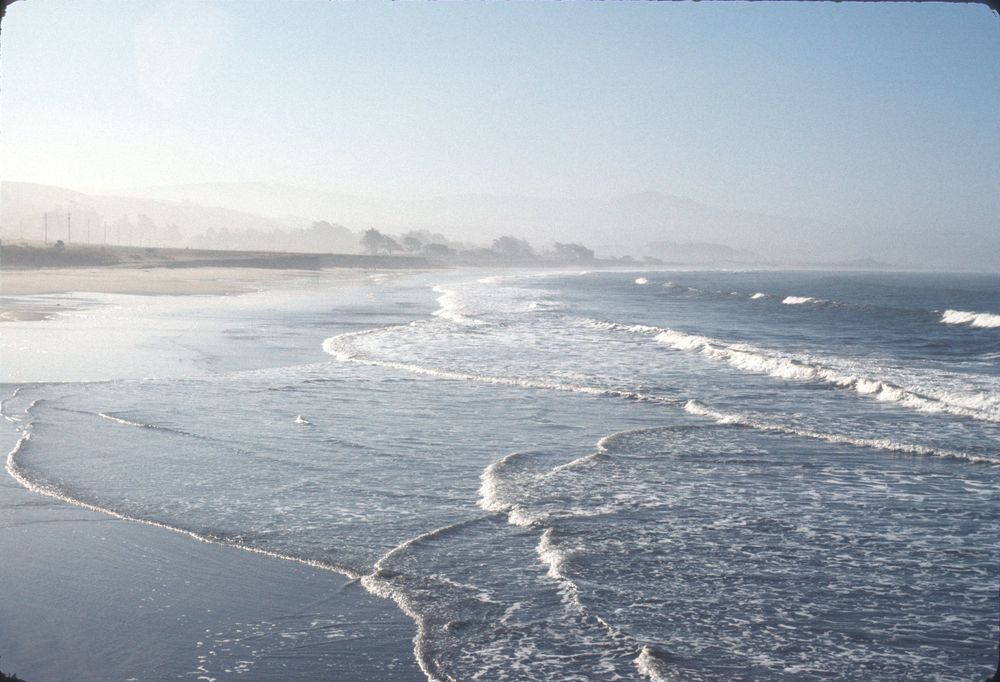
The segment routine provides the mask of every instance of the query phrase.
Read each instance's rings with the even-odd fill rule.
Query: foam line
[[[895,442],[889,439],[864,439],[789,427],[756,419],[749,416],[715,412],[696,400],[671,398],[630,391],[589,387],[532,380],[524,380],[441,370],[403,363],[366,359],[336,348],[337,339],[373,331],[351,332],[324,341],[324,349],[342,361],[397,369],[442,378],[548,390],[576,392],[607,397],[614,397],[681,407],[690,413],[713,418],[722,423],[737,424],[767,431],[784,433],[828,442],[901,453],[940,457],[994,465],[1000,464],[996,459],[963,452]],[[658,342],[662,334],[669,332],[680,350],[698,350],[717,342],[707,338],[644,325],[623,325],[616,323],[586,320],[586,326],[645,334],[656,333]],[[481,486],[481,505],[486,510],[511,512],[511,523],[518,525],[534,525],[540,521],[525,511],[505,506],[487,495],[496,492]],[[789,371],[777,364],[776,375],[783,378],[814,379],[817,375],[815,368],[791,359],[775,362],[788,362]],[[928,411],[946,411],[987,421],[1000,421],[990,415],[954,407],[949,410],[939,407]],[[875,386],[887,386],[879,382],[871,382],[870,387],[862,384],[864,380],[853,379],[855,391],[882,399],[892,399],[879,396]],[[932,404],[930,399],[915,395],[904,397],[903,404],[919,408]],[[748,356],[755,360],[754,354],[733,349],[734,357]],[[576,466],[589,458],[585,457],[562,466]],[[851,387],[849,382],[838,386]],[[891,390],[904,391],[893,386]]]
[[[442,679],[430,671],[430,658],[423,643],[427,639],[420,634],[426,630],[423,618],[402,593],[378,578],[375,572],[363,574],[351,568],[330,562],[304,558],[251,546],[240,542],[196,532],[161,522],[145,519],[81,500],[51,486],[43,485],[32,481],[17,463],[17,457],[31,438],[33,422],[20,430],[21,434],[13,449],[8,453],[5,462],[5,469],[10,476],[28,491],[68,504],[120,520],[145,525],[180,534],[197,541],[237,549],[258,555],[291,562],[317,569],[337,573],[359,582],[371,595],[393,601],[417,625],[417,634],[414,640],[414,652],[418,665],[430,682],[453,682],[453,678]],[[411,544],[443,531],[438,529],[402,545]],[[26,414],[40,401],[36,400],[26,410]]]
[[[689,400],[684,407],[689,414],[710,418],[720,424],[742,426],[766,432],[781,433],[833,443],[913,455],[928,456],[967,461],[973,463],[1000,466],[1000,459],[951,450],[897,442],[890,439],[878,439],[858,438],[836,434],[830,434],[807,429],[801,429],[763,420],[749,414],[729,413],[717,411],[696,400]]]
[[[360,332],[350,332],[326,339],[323,343],[323,350],[340,361],[400,370],[416,374],[438,378],[515,387],[585,394],[603,397],[611,397],[681,406],[684,401],[633,391],[596,387],[526,378],[517,378],[480,374],[435,368],[415,364],[366,358],[353,351],[346,350],[339,345],[350,336],[360,335]],[[378,330],[366,330],[367,334]]]

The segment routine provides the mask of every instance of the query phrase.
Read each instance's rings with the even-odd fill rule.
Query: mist
[[[1000,22],[982,6],[679,5],[361,6],[303,3],[275,8],[151,1],[128,5],[15,2],[3,22],[1,106],[5,190],[0,231],[7,240],[39,229],[43,214],[77,212],[99,225],[152,220],[146,241],[175,245],[261,246],[319,222],[340,226],[355,236],[371,229],[398,236],[418,230],[441,234],[450,242],[487,246],[503,234],[525,239],[541,248],[556,242],[585,244],[599,255],[796,264],[840,263],[869,259],[903,267],[1000,270],[1000,69]],[[295,249],[350,250],[356,237],[339,237],[290,239]]]

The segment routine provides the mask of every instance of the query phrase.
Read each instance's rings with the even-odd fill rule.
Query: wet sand
[[[0,471],[0,654],[4,670],[31,682],[211,680],[424,680],[413,656],[414,624],[393,603],[371,596],[358,584],[337,573],[204,542],[165,529],[123,521],[29,492],[5,471]],[[251,291],[303,275],[301,271],[246,268],[144,268],[92,267],[75,269],[5,270],[2,275],[0,318],[47,325],[46,318],[75,304],[73,297],[33,295],[81,291],[141,294],[224,294]],[[18,438],[10,422],[0,423],[0,448],[4,457]],[[2,389],[6,397],[15,386],[9,384]]]
[[[361,586],[338,574],[196,540],[167,530],[122,521],[29,493],[6,474],[0,482],[0,595],[0,650],[5,668],[30,682],[196,679],[311,680],[423,680],[412,653],[413,623],[392,604],[368,595]]]

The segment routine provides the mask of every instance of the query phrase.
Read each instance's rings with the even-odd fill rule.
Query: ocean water
[[[33,490],[128,518],[342,572],[396,605],[414,620],[414,658],[430,680],[977,680],[988,676],[996,660],[997,589],[1000,584],[1000,278],[976,275],[785,272],[578,272],[502,274],[465,271],[373,278],[356,286],[314,279],[286,289],[239,297],[149,298],[94,296],[50,325],[51,363],[31,354],[38,323],[10,326],[3,339],[9,354],[27,348],[3,388],[3,414],[20,435],[7,460],[8,473]],[[107,342],[89,362],[59,360],[57,347],[100,330]],[[250,634],[216,633],[232,647]],[[240,673],[253,679],[250,646]],[[299,642],[322,635],[299,630],[288,635]]]

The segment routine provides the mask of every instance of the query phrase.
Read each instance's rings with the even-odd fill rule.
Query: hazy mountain
[[[155,232],[161,245],[189,243],[199,235],[215,233],[207,243],[241,245],[234,233],[256,233],[257,248],[270,248],[265,233],[302,230],[319,221],[346,227],[356,235],[371,227],[395,236],[413,230],[426,230],[466,244],[489,244],[500,235],[518,236],[543,249],[554,242],[582,243],[596,250],[598,256],[651,255],[671,261],[701,262],[830,263],[872,258],[910,266],[933,265],[958,269],[990,268],[1000,252],[1000,235],[988,238],[998,243],[998,250],[982,249],[982,235],[965,235],[953,228],[916,235],[879,226],[833,226],[817,220],[718,209],[687,198],[650,190],[611,198],[572,199],[515,195],[456,195],[419,199],[388,199],[264,183],[210,183],[124,190],[114,195],[90,195],[63,188],[5,181],[2,185],[2,227],[4,235],[42,238],[42,215],[48,210],[53,239],[66,238],[66,212],[73,212],[74,229],[83,230],[88,217],[93,229],[127,218],[134,223],[140,215],[169,230]],[[341,233],[334,241],[332,236],[314,249],[356,251],[358,244]],[[317,240],[301,233],[288,249],[304,249]]]
[[[647,254],[661,259],[667,263],[692,263],[696,264],[707,263],[760,263],[766,260],[761,255],[751,251],[734,249],[726,245],[702,242],[692,242],[681,243],[669,241],[658,241],[648,243],[645,250]]]
[[[296,215],[301,220],[327,220],[345,225],[356,231],[371,228],[396,233],[412,229],[425,229],[444,233],[454,240],[488,242],[499,234],[513,234],[538,244],[573,241],[593,245],[603,254],[641,253],[646,243],[657,241],[720,243],[735,249],[759,252],[767,258],[807,258],[837,249],[838,241],[825,237],[835,231],[815,221],[746,212],[729,212],[707,206],[686,198],[653,191],[625,195],[611,199],[576,199],[506,195],[455,195],[421,199],[386,199],[263,183],[217,183],[129,189],[128,193],[159,200],[186,202],[256,213],[283,222]],[[846,258],[867,255],[852,252],[835,254]]]
[[[97,242],[97,230],[105,222],[112,224],[124,217],[136,224],[138,216],[145,216],[158,225],[176,225],[182,238],[214,229],[270,231],[289,226],[284,222],[248,212],[221,207],[155,200],[143,197],[91,195],[64,188],[28,183],[6,182],[0,183],[0,215],[4,232],[12,236],[23,230],[24,237],[39,238],[47,211],[51,239],[66,239],[66,216],[71,214],[77,240],[82,241],[87,219],[91,221],[92,240]]]

